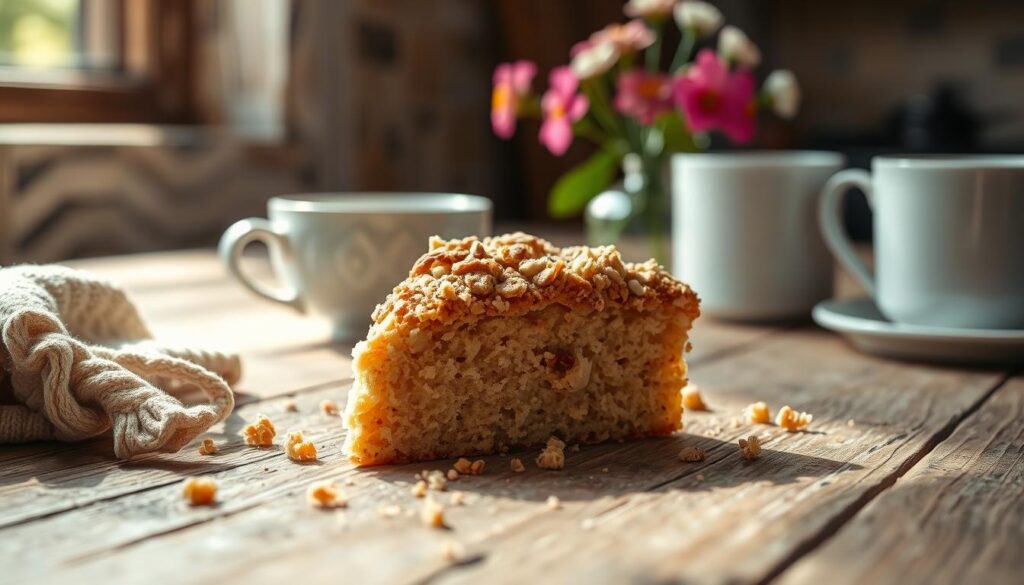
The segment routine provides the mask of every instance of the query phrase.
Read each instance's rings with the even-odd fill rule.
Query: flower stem
[[[673,59],[669,70],[671,74],[675,73],[691,59],[693,50],[695,46],[697,38],[696,31],[689,27],[682,31],[682,39]]]
[[[663,30],[662,23],[659,22],[652,27],[655,35],[655,40],[645,51],[645,63],[648,71],[657,71],[659,68],[663,37]]]

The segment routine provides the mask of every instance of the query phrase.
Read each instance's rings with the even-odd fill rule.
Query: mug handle
[[[850,188],[857,187],[865,193],[869,206],[873,207],[872,179],[869,172],[858,169],[846,169],[832,176],[824,186],[819,207],[818,221],[826,244],[838,261],[863,287],[871,298],[876,297],[874,277],[855,252],[852,244],[843,227],[841,205],[843,197]]]
[[[277,251],[287,258],[292,255],[290,244],[284,235],[274,230],[270,221],[260,218],[250,218],[237,221],[224,232],[218,246],[218,253],[230,273],[248,289],[258,295],[272,301],[290,306],[300,312],[304,310],[304,304],[297,289],[287,286],[271,288],[251,279],[241,268],[241,258],[246,246],[255,241],[262,241],[270,248]]]

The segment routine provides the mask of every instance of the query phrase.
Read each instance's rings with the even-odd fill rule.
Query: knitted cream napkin
[[[0,269],[0,394],[6,389],[19,404],[0,404],[0,444],[52,439],[75,442],[113,430],[115,456],[122,458],[153,451],[174,452],[229,415],[235,402],[229,385],[239,380],[241,367],[238,356],[192,349],[167,347],[156,343],[136,309],[123,290],[86,273],[59,266],[23,265]],[[187,406],[167,392],[188,384],[198,387],[209,398],[209,404]]]

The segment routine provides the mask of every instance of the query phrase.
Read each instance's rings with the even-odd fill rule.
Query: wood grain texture
[[[1020,583],[1024,572],[1024,378],[1018,376],[1005,384],[962,425],[891,488],[878,497],[822,547],[801,559],[778,582],[785,585],[827,582],[834,585],[864,583],[901,585],[912,581],[934,584],[987,583]]]
[[[887,580],[922,582],[940,558],[965,558],[959,581],[995,582],[1018,566],[1020,477],[1022,388],[1018,379],[992,393],[1006,374],[885,361],[853,352],[835,336],[806,327],[751,327],[702,319],[694,332],[691,377],[703,390],[711,411],[685,413],[686,431],[665,439],[601,445],[568,452],[566,468],[558,473],[537,469],[531,453],[518,454],[529,467],[525,474],[509,471],[509,455],[487,457],[487,473],[448,484],[466,493],[466,505],[447,508],[448,531],[423,528],[414,514],[422,502],[409,493],[415,471],[450,468],[451,461],[356,470],[342,456],[340,419],[321,416],[315,407],[323,397],[343,401],[351,378],[349,347],[324,342],[324,324],[259,300],[229,281],[211,251],[94,260],[74,264],[107,275],[126,286],[161,337],[206,342],[242,352],[246,370],[236,413],[210,435],[224,444],[221,455],[201,458],[191,446],[176,455],[153,455],[126,462],[115,461],[105,440],[69,445],[53,443],[0,448],[0,581],[102,582],[221,583],[281,580],[421,583],[478,581],[735,583],[794,578],[793,582]],[[296,465],[278,451],[243,447],[236,432],[259,411],[271,414],[281,435],[298,427],[307,431],[321,450],[320,464]],[[784,403],[816,415],[809,433],[790,434],[773,427],[736,422],[745,404],[767,400],[774,412]],[[351,502],[346,511],[311,510],[303,498],[307,484],[321,478],[339,479]],[[191,509],[180,502],[181,481],[194,474],[211,474],[221,485],[219,506]],[[765,438],[765,453],[755,462],[741,460],[735,440],[753,433]],[[932,559],[913,544],[914,522],[935,525],[927,544],[944,552]],[[677,452],[690,444],[705,447],[708,459],[696,465],[679,462]],[[467,551],[461,563],[450,563],[439,552],[450,541]],[[889,547],[871,541],[871,531],[892,521]],[[397,518],[381,518],[377,508],[390,503],[402,508]],[[879,577],[877,562],[900,562],[912,561]],[[300,412],[284,412],[284,397],[294,395]],[[869,553],[859,565],[845,557],[862,548]],[[850,563],[850,575],[839,579],[831,569]],[[552,510],[544,503],[551,494],[561,499],[561,509]],[[867,516],[875,520],[846,537],[845,523],[855,529]],[[961,533],[971,542],[966,553],[954,547]],[[986,534],[997,534],[1008,546],[986,541]]]

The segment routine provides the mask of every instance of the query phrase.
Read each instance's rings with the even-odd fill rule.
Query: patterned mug
[[[223,234],[219,246],[219,254],[233,276],[254,293],[273,301],[327,317],[333,325],[333,339],[354,340],[366,334],[372,311],[408,273],[415,260],[427,251],[428,237],[436,235],[446,239],[490,235],[492,207],[490,200],[479,196],[432,193],[341,193],[290,195],[271,198],[268,203],[268,219],[251,218],[238,221]],[[240,261],[245,247],[257,239],[268,245],[272,268],[281,286],[269,287],[253,279],[242,270]]]

